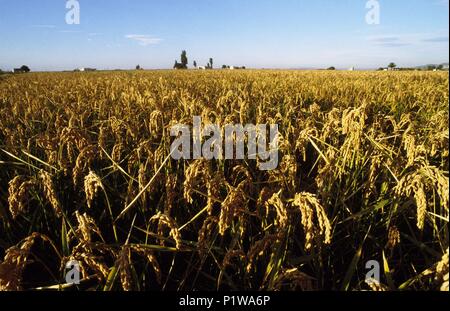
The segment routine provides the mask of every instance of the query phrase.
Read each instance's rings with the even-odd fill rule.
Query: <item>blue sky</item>
[[[80,67],[93,67],[101,69],[133,68],[138,64],[147,69],[170,68],[179,56],[182,49],[187,49],[190,64],[195,59],[199,65],[205,65],[211,56],[216,66],[227,65],[244,65],[257,68],[316,68],[332,66],[343,68],[354,66],[358,68],[376,68],[392,61],[401,66],[411,66],[448,61],[449,45],[449,31],[448,0],[380,0],[380,25],[370,25],[366,23],[366,0],[125,0],[80,0],[80,25],[66,25],[66,0],[0,0],[0,69],[8,70],[26,63],[33,70],[62,70]]]

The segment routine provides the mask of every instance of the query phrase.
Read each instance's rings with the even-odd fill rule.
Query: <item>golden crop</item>
[[[398,289],[448,289],[449,148],[448,109],[449,105],[448,74],[437,72],[212,71],[202,72],[151,71],[147,72],[41,73],[1,77],[0,91],[0,290],[43,288],[64,289],[64,270],[67,260],[78,260],[83,277],[79,289],[132,290],[166,289],[183,290],[239,289],[299,290]],[[258,171],[255,160],[170,160],[170,126],[177,124],[191,124],[193,116],[201,116],[204,123],[224,125],[229,123],[278,124],[280,129],[279,167],[272,171]],[[381,283],[365,283],[365,263],[374,259],[381,263]]]

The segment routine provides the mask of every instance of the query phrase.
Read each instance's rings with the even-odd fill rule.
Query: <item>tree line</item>
[[[175,61],[173,68],[175,69],[184,70],[188,69],[188,63],[189,63],[186,50],[182,50],[180,58],[180,61],[176,60]],[[210,58],[208,62],[205,66],[198,66],[198,64],[196,60],[194,60],[192,64],[194,68],[214,69],[214,59]],[[223,64],[222,69],[246,69],[246,67],[244,66],[240,67],[224,65]]]

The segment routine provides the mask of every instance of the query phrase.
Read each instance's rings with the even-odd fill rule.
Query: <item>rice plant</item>
[[[201,72],[160,71],[73,73],[38,73],[10,76],[0,80],[0,290],[56,289],[109,290],[448,290],[449,149],[448,74],[440,72],[329,72],[307,71],[212,71]],[[279,124],[279,166],[270,172],[257,170],[257,160],[172,160],[170,128],[175,124],[191,124],[194,116],[201,116],[204,124]],[[81,281],[78,285],[64,284],[66,263],[72,259],[80,263]],[[366,282],[366,263],[372,259],[381,263],[381,279],[377,282]]]

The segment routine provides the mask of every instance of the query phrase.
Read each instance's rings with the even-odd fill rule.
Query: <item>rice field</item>
[[[2,76],[0,80],[0,290],[67,289],[120,291],[138,290],[448,290],[449,220],[449,76],[444,72],[234,71],[160,71],[73,73],[36,73]],[[258,160],[175,160],[170,157],[172,138],[169,129],[176,124],[192,124],[193,116],[201,116],[204,124],[278,124],[280,133],[278,146],[279,164],[275,170],[262,171],[257,168]],[[81,271],[80,285],[65,285],[66,263],[77,260]],[[366,276],[379,263],[379,280],[369,282]]]

